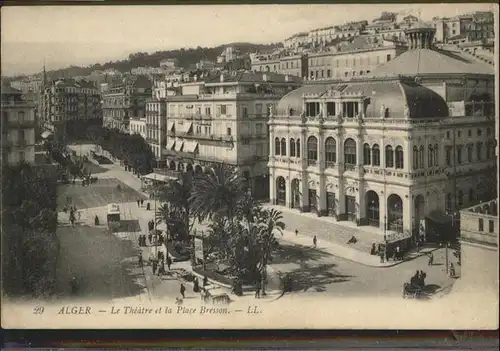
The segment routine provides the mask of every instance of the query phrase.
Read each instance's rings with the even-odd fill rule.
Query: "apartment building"
[[[22,162],[35,163],[35,104],[25,100],[21,91],[13,88],[9,85],[2,84],[1,95],[1,109],[2,113],[1,126],[2,139],[1,156],[1,163],[12,165]]]

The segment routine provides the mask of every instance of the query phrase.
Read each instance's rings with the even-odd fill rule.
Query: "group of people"
[[[165,242],[164,236],[160,234],[154,234],[150,232],[147,236],[145,234],[141,235],[139,235],[138,239],[138,243],[140,247],[146,247],[148,246],[148,242],[149,240],[149,245],[153,245],[158,246],[156,245],[162,246]]]
[[[144,199],[137,199],[137,203],[138,207],[143,207],[144,203]],[[146,204],[146,210],[150,211],[150,204],[148,201]]]
[[[391,258],[395,261],[402,261],[404,258],[404,252],[399,245],[392,249],[388,248],[387,245],[379,244],[372,243],[371,249],[370,252],[371,255],[378,255],[380,258],[380,262],[383,263],[387,261],[388,262]]]
[[[425,287],[425,283],[426,273],[421,270],[420,271],[416,271],[416,273],[411,277],[410,281],[410,285],[413,287],[419,288],[423,289]]]

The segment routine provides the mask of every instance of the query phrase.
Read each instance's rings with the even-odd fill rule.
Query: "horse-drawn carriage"
[[[409,282],[404,283],[403,288],[403,295],[402,293],[403,298],[408,298],[406,297],[418,299],[428,296],[425,290],[425,281],[426,273],[420,271],[413,276]]]

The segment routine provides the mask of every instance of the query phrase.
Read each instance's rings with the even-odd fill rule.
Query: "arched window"
[[[380,148],[378,144],[374,144],[372,148],[372,165],[375,166],[380,166]]]
[[[316,160],[317,162],[318,152],[317,153],[318,146],[318,142],[316,137],[312,136],[310,136],[307,141],[307,145],[308,161],[311,163],[315,163]]]
[[[283,138],[281,140],[281,155],[286,156],[287,154],[286,150],[287,150],[286,144],[286,140],[287,139]]]
[[[434,155],[433,151],[433,147],[434,146],[430,145],[428,147],[428,167],[432,167],[433,165],[433,155]]]
[[[300,143],[300,139],[297,139],[296,144],[296,154],[299,159],[301,156],[301,150]]]
[[[413,169],[418,169],[419,167],[419,155],[418,148],[419,147],[415,146],[413,148]]]
[[[401,146],[397,146],[395,151],[396,161],[396,169],[403,169],[404,167],[404,152],[402,147]]]
[[[424,168],[424,147],[422,146],[420,146],[419,151],[419,164],[421,169]]]
[[[439,148],[438,144],[435,144],[434,147],[434,164],[435,166],[439,166],[439,154],[438,152]]]
[[[325,142],[325,154],[326,166],[333,165],[336,161],[336,140],[332,137],[328,137],[326,141]]]
[[[386,163],[386,167],[390,168],[393,167],[394,167],[394,152],[392,146],[388,145],[385,149]]]
[[[291,157],[295,157],[296,153],[296,148],[295,141],[292,137],[290,140],[290,155]]]
[[[464,198],[462,190],[459,190],[458,195],[458,205],[461,206],[463,205],[463,199],[464,201],[463,196]]]
[[[369,144],[365,143],[363,146],[363,164],[366,165],[370,165],[371,163],[371,150]]]
[[[356,142],[352,139],[350,138],[345,141],[344,146],[344,163],[352,165],[356,165]]]
[[[280,151],[280,142],[279,138],[275,138],[275,155],[279,155],[281,154]]]

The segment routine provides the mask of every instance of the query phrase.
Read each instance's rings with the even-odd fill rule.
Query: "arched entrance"
[[[187,164],[186,169],[187,172],[191,173],[193,172],[193,168],[192,164]]]
[[[395,194],[391,194],[388,198],[387,202],[388,222],[388,229],[399,232],[403,232],[403,204],[402,200],[399,196]]]
[[[380,219],[380,213],[379,215],[380,210],[379,197],[377,193],[373,190],[369,190],[365,195],[366,209],[366,214],[368,219],[368,223],[370,226],[379,227]]]
[[[179,162],[177,166],[177,170],[181,172],[184,171],[184,166],[182,162]]]
[[[293,179],[291,183],[291,189],[292,193],[291,206],[293,208],[300,208],[300,191],[299,184],[300,184],[298,179]]]
[[[277,205],[281,205],[285,206],[286,204],[286,185],[285,180],[282,176],[276,178],[276,201]]]
[[[169,166],[170,170],[174,170],[176,169],[176,165],[174,161],[171,161],[169,164]]]
[[[201,166],[200,165],[196,165],[194,169],[195,173],[195,174],[199,174],[203,173],[203,170]]]

